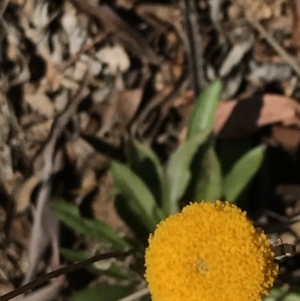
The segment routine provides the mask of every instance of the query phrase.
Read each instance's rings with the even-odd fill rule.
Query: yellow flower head
[[[278,266],[274,261],[274,255],[271,250],[271,245],[266,235],[261,231],[255,228],[247,218],[246,213],[241,211],[237,206],[227,202],[223,203],[219,201],[214,204],[206,202],[194,203],[185,207],[182,212],[169,217],[158,225],[153,235],[149,239],[149,246],[146,251],[146,272],[145,276],[148,282],[153,301],[257,301],[267,294],[273,283],[278,273]]]

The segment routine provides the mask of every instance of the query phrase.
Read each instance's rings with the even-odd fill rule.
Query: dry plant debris
[[[0,160],[1,164],[0,177],[3,199],[1,203],[0,220],[5,232],[0,238],[1,262],[7,262],[7,266],[0,267],[0,295],[20,284],[20,278],[25,283],[41,272],[59,267],[59,223],[48,208],[49,198],[67,197],[76,204],[83,204],[90,194],[96,192],[93,204],[94,215],[106,220],[121,233],[128,231],[115,212],[105,215],[102,207],[107,206],[110,198],[110,184],[99,192],[99,183],[110,183],[107,171],[111,159],[124,159],[123,143],[126,136],[131,135],[160,150],[162,161],[182,141],[186,131],[186,121],[192,109],[195,95],[209,81],[219,77],[225,85],[216,118],[215,133],[218,140],[255,135],[268,126],[271,130],[266,142],[273,146],[282,147],[295,157],[299,146],[300,107],[298,101],[300,96],[299,73],[299,30],[300,0],[251,0],[243,1],[231,0],[198,1],[191,15],[191,1],[158,1],[154,4],[141,0],[95,1],[64,0],[60,1],[40,0],[5,0],[0,3]],[[65,282],[61,279],[26,297],[32,300],[49,300],[59,294]],[[50,259],[45,257],[45,251],[51,245]],[[15,254],[19,254],[18,268],[14,266],[16,259]],[[291,211],[298,214],[300,209],[296,207]],[[293,200],[299,202],[299,192]],[[21,229],[29,229],[24,236]],[[18,243],[18,235],[25,239]],[[281,195],[289,195],[284,189]]]

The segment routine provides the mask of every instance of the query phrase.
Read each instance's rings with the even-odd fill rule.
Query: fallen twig
[[[113,258],[120,258],[125,257],[132,254],[134,250],[129,250],[122,252],[113,252],[101,254],[96,255],[87,259],[61,268],[41,276],[30,282],[4,295],[0,297],[0,301],[6,301],[11,299],[28,291],[33,289],[38,286],[52,279],[60,276],[74,271],[87,266],[95,262],[102,260]]]

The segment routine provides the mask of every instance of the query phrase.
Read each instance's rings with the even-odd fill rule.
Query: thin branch
[[[54,278],[56,278],[64,274],[66,274],[87,266],[95,262],[112,258],[122,258],[132,254],[134,250],[130,250],[122,252],[114,252],[99,254],[87,259],[67,266],[56,270],[41,276],[30,282],[4,295],[0,297],[0,301],[6,301],[35,288],[36,287]]]

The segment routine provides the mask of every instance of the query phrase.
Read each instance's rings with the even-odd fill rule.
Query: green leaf
[[[253,139],[249,137],[240,137],[242,138],[226,139],[222,139],[217,142],[217,146],[216,148],[218,152],[218,157],[220,161],[222,167],[222,171],[225,176],[230,170],[231,170],[233,166],[239,158],[240,158],[247,152],[253,148]]]
[[[137,243],[140,244],[145,247],[148,245],[149,231],[145,225],[144,221],[141,221],[141,219],[136,218],[136,214],[130,208],[126,197],[122,194],[119,191],[115,190],[114,197],[114,201],[116,210],[121,219],[122,219],[131,230],[134,235],[135,242],[134,240],[134,242],[135,248]]]
[[[60,248],[60,253],[67,259],[73,262],[76,262],[84,260],[88,258],[89,257],[87,252],[85,251],[73,250],[64,248]]]
[[[64,222],[68,226],[77,232],[92,238],[100,242],[106,242],[111,243],[114,249],[118,250],[122,250],[130,248],[131,246],[128,242],[123,239],[108,225],[104,222],[100,220],[94,220],[81,217],[79,210],[75,205],[62,201],[50,202],[50,207],[60,220]]]
[[[150,232],[154,231],[157,223],[164,218],[164,215],[156,203],[153,195],[144,182],[133,172],[128,167],[123,164],[114,161],[111,165],[111,170],[113,174],[116,188],[118,192],[125,196],[128,206],[134,214],[146,227]]]
[[[280,287],[273,287],[270,292],[268,296],[264,297],[263,301],[300,301],[300,290],[296,288],[294,289],[289,288],[289,289],[284,288]]]
[[[168,185],[169,197],[169,203],[167,207],[167,213],[172,214],[178,212],[179,208],[178,202],[183,195],[187,187],[189,181],[191,177],[191,166],[190,166],[195,154],[201,145],[206,142],[210,134],[210,130],[204,130],[183,142],[172,155],[167,165],[166,170],[167,181]]]
[[[209,84],[203,91],[200,95],[197,100],[190,119],[188,129],[188,137],[192,137],[200,131],[205,129],[211,131],[212,131],[215,119],[215,117],[221,95],[222,88],[222,84],[220,80],[216,80]]]
[[[90,287],[77,292],[71,296],[70,300],[73,301],[116,301],[127,296],[133,292],[133,289],[130,287],[126,287],[118,285],[113,285],[105,283],[103,283],[94,287]]]
[[[226,200],[234,202],[256,173],[259,169],[261,165],[263,160],[266,147],[264,146],[259,146],[249,151],[236,162],[228,174],[225,176],[223,184],[223,192]]]
[[[93,265],[91,265],[84,268],[95,275],[102,275],[104,274],[108,276],[116,278],[121,280],[125,280],[131,277],[131,272],[119,266],[113,262],[112,262],[109,268],[105,270],[102,270],[97,268]],[[87,259],[93,255],[89,255],[86,251],[66,249],[67,248],[60,248],[60,251],[63,256],[67,259],[73,262],[76,262],[81,261]]]
[[[196,155],[196,160],[193,161],[192,166],[193,173],[191,181],[191,184],[189,188],[192,192],[190,196],[190,201],[200,201],[204,200],[214,202],[220,199],[222,194],[222,176],[221,167],[216,153],[213,147],[209,147],[204,153],[205,154],[200,153],[201,156]]]
[[[159,206],[163,207],[167,197],[165,178],[164,171],[162,166],[158,158],[151,148],[146,145],[139,142],[131,139],[126,145],[127,152],[127,156],[129,165],[136,175],[137,175],[141,178],[148,187],[153,194]]]

